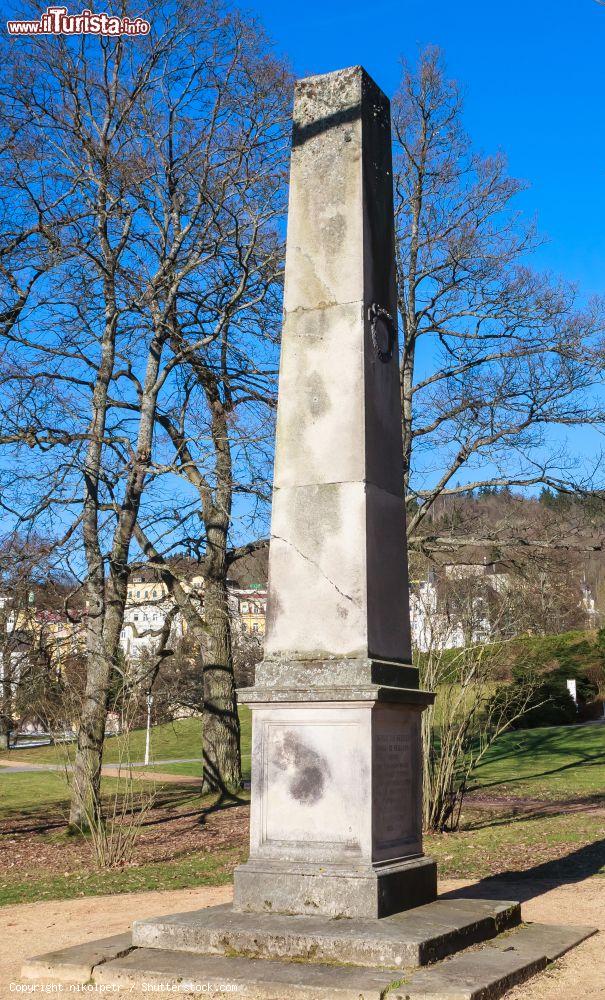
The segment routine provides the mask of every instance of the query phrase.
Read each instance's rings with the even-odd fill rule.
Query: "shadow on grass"
[[[517,775],[513,772],[498,780],[473,784],[469,791],[477,791],[497,787],[501,785],[509,785],[514,782],[515,784],[534,780],[538,778],[547,777],[580,768],[605,765],[605,749],[603,752],[593,753],[584,753],[577,759],[561,765],[523,775]],[[504,760],[515,756],[510,750],[490,759],[490,764],[495,760]],[[569,751],[550,749],[548,754],[555,755],[559,753],[569,756]],[[480,767],[476,770],[479,774]],[[534,746],[531,751],[535,752]]]
[[[212,794],[202,796],[197,787],[180,784],[173,786],[163,786],[157,790],[152,809],[140,825],[144,828],[163,825],[179,818],[197,817],[200,825],[204,824],[207,816],[216,812],[248,805],[249,799],[233,795]],[[67,813],[68,803],[67,799],[50,809],[46,803],[38,809],[16,810],[3,818],[0,824],[0,831],[5,837],[14,834],[45,834],[64,829],[67,824]],[[136,811],[136,805],[124,814],[127,815]],[[185,812],[184,807],[191,803],[191,808]]]
[[[601,839],[574,851],[562,858],[545,862],[526,870],[515,870],[483,878],[472,885],[439,895],[443,899],[466,898],[508,899],[513,898],[522,902],[540,895],[558,886],[578,882],[597,874],[605,869],[605,839]]]
[[[517,805],[513,799],[495,803],[492,808],[488,802],[483,807],[469,799],[467,803],[468,810],[477,813],[485,813],[470,820],[465,817],[461,830],[474,831],[499,826],[507,826],[516,821],[535,820],[561,816],[588,815],[605,811],[605,797],[602,793],[580,798],[555,801],[520,799]]]

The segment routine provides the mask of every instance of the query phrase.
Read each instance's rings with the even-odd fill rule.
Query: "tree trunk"
[[[105,606],[100,594],[95,604],[89,604],[89,618],[87,626],[87,671],[85,692],[79,716],[76,759],[74,765],[69,822],[70,828],[80,830],[89,826],[91,822],[98,824],[104,821],[101,797],[101,773],[106,725],[113,671],[118,651],[120,632],[126,596],[126,574],[123,566],[120,573],[112,573],[107,583],[107,605],[104,614],[98,612]]]
[[[87,684],[78,729],[77,750],[72,781],[72,794],[69,819],[69,827],[75,830],[81,830],[89,826],[91,821],[96,823],[102,820],[101,789],[101,771],[111,671],[111,663],[101,650],[88,658]]]
[[[200,658],[203,674],[202,745],[204,792],[232,792],[241,788],[240,730],[234,677],[227,583],[227,540],[228,518],[215,509],[208,512],[208,556],[203,568],[204,582],[204,605],[202,610],[191,598],[191,592],[185,589],[139,525],[135,526],[135,537],[146,556],[159,570],[162,578],[186,622],[188,630],[202,650]]]
[[[415,341],[413,336],[408,336],[405,341],[400,373],[401,381],[402,429],[403,444],[404,494],[406,497],[409,490],[411,463],[413,435],[412,421],[413,417],[413,391],[415,348]]]
[[[6,643],[4,647],[0,652],[0,669],[2,673],[0,711],[0,749],[10,749],[10,736],[12,728],[12,674],[11,653],[9,643]],[[6,634],[6,621],[0,621],[0,626]]]
[[[241,787],[240,730],[234,679],[226,575],[222,574],[217,578],[205,577],[205,619],[210,631],[207,640],[204,668],[203,754],[203,791],[237,792]]]

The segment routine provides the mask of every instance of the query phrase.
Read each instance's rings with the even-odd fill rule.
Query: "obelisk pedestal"
[[[264,660],[257,670],[255,688],[239,691],[240,701],[250,705],[253,714],[251,859],[236,870],[234,906],[236,911],[326,915],[334,917],[380,917],[434,900],[436,893],[436,864],[422,855],[420,713],[433,696],[418,690],[418,676],[411,662],[396,315],[396,299],[389,101],[361,68],[357,67],[301,81],[296,88],[269,571],[268,622]]]

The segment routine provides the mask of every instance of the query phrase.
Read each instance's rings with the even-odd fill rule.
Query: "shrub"
[[[567,679],[575,679],[579,707],[594,699],[596,692],[594,683],[576,667],[567,666],[544,673],[540,673],[532,666],[516,666],[513,670],[512,686],[525,689],[530,681],[532,688],[531,698],[526,712],[513,723],[514,728],[533,728],[546,726],[572,724],[578,720],[578,709],[567,688]]]

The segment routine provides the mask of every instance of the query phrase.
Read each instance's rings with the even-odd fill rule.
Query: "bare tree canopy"
[[[206,0],[166,5],[153,0],[143,13],[152,25],[149,35],[131,37],[31,36],[1,42],[4,71],[0,94],[0,350],[0,499],[8,547],[40,537],[52,539],[52,564],[70,576],[65,602],[79,603],[86,629],[86,671],[71,815],[73,825],[100,816],[101,759],[113,678],[121,668],[119,649],[130,570],[145,563],[161,579],[187,626],[188,642],[201,653],[203,730],[205,788],[232,791],[242,781],[226,577],[235,559],[265,543],[247,541],[264,529],[269,492],[280,314],[291,79],[254,19]],[[514,208],[522,184],[508,177],[504,158],[476,156],[462,127],[460,90],[446,79],[438,53],[429,50],[414,71],[406,68],[393,108],[399,309],[403,332],[401,370],[406,486],[410,500],[410,540],[428,549],[488,541],[494,525],[477,518],[478,539],[458,523],[447,533],[425,519],[437,500],[495,486],[578,485],[570,457],[551,431],[604,424],[601,404],[603,307],[599,301],[578,308],[573,288],[529,269],[528,263],[539,237]],[[204,581],[203,593],[194,593],[177,557],[185,555]],[[524,540],[533,547],[571,544],[551,528],[551,540],[528,530]],[[161,656],[170,657],[168,624],[163,630]],[[506,523],[498,525],[498,542],[505,541]]]
[[[79,734],[72,823],[80,823],[88,793],[99,803],[100,765],[111,673],[115,669],[137,523],[152,527],[154,551],[169,551],[185,540],[206,558],[208,570],[224,576],[234,474],[261,438],[256,407],[276,366],[263,367],[276,330],[265,333],[267,309],[272,316],[281,255],[277,218],[282,208],[283,111],[287,77],[257,24],[239,14],[202,1],[191,4],[151,4],[146,13],[153,29],[145,38],[37,37],[4,48],[1,180],[5,195],[0,227],[0,371],[4,396],[0,441],[5,446],[3,504],[13,529],[47,531],[82,582],[86,592],[88,681]],[[230,650],[216,656],[225,679],[218,711],[236,719]],[[196,495],[196,511],[182,491],[184,481]],[[227,440],[232,428],[239,454],[230,455]],[[237,782],[239,768],[237,751],[229,778]],[[217,545],[224,555],[213,563]]]
[[[458,86],[446,78],[439,51],[431,49],[422,54],[417,69],[404,65],[402,85],[393,102],[394,168],[399,309],[403,327],[401,369],[406,488],[410,498],[409,534],[413,542],[437,497],[494,485],[529,487],[542,482],[560,486],[579,478],[573,459],[550,431],[603,424],[605,410],[595,390],[602,380],[601,340],[604,317],[603,303],[595,301],[580,309],[574,287],[532,270],[528,265],[539,239],[533,226],[525,224],[514,200],[524,185],[508,176],[504,155],[484,157],[475,154],[462,125],[462,99]]]

